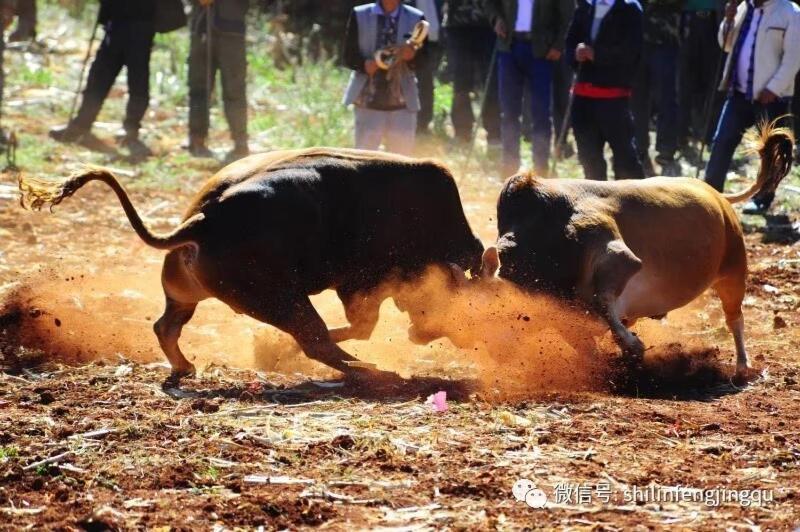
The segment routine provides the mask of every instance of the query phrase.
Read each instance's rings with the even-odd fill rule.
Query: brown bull
[[[644,351],[643,342],[626,327],[642,317],[662,317],[672,310],[685,306],[711,286],[720,298],[728,327],[734,337],[737,357],[737,372],[742,373],[748,368],[748,356],[745,348],[742,303],[745,292],[747,261],[742,228],[731,204],[747,200],[762,190],[773,191],[790,170],[794,138],[789,130],[775,127],[774,123],[761,129],[756,148],[762,160],[756,183],[739,194],[721,194],[702,181],[689,178],[654,178],[636,181],[599,182],[579,180],[541,179],[526,175],[512,176],[505,185],[497,206],[499,236],[497,248],[489,248],[484,255],[483,275],[493,275],[499,267],[499,275],[528,289],[550,291],[589,304],[605,319],[622,350],[632,360],[640,360]]]

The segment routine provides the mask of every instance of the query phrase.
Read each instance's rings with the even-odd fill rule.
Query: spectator
[[[552,127],[551,112],[551,94],[554,63],[560,60],[564,48],[565,38],[575,7],[573,0],[486,0],[487,13],[499,38],[498,67],[503,149],[503,175],[510,175],[518,171],[520,164],[521,117],[524,87],[527,82],[531,90],[532,145],[534,173],[547,176]]]
[[[730,163],[745,131],[761,120],[772,120],[787,114],[794,91],[795,76],[800,68],[800,8],[788,0],[748,0],[737,6],[733,0],[726,7],[726,17],[719,30],[719,42],[729,54],[721,87],[729,91],[717,128],[704,180],[718,190],[723,191]],[[745,207],[743,212],[750,214],[764,214],[774,198],[774,193],[759,193]],[[727,41],[722,41],[730,24],[733,30],[727,32]]]
[[[793,123],[794,123],[795,138],[800,140],[800,71],[795,78],[795,90],[792,102]],[[800,143],[799,141],[795,148],[795,163],[800,165]]]
[[[605,143],[609,144],[613,153],[615,179],[639,179],[645,176],[635,146],[633,121],[629,104],[631,89],[638,65],[643,42],[643,21],[641,5],[635,0],[596,0],[594,5],[588,0],[580,0],[567,39],[567,55],[572,58],[577,78],[574,89],[575,97],[573,106],[572,123],[580,159],[586,179],[607,180],[607,167],[603,152]]]
[[[710,145],[713,128],[708,125],[716,123],[721,105],[716,88],[719,80],[715,79],[721,52],[717,40],[717,33],[724,5],[723,0],[687,0],[682,15],[678,82],[678,113],[677,124],[679,149],[684,157],[692,164],[699,164],[699,154],[691,145],[692,137]]]
[[[491,76],[481,112],[482,124],[487,134],[487,140],[490,146],[500,145],[500,114],[497,90],[497,75],[496,64],[490,74],[489,69],[496,39],[495,33],[491,29],[483,7],[483,0],[447,0],[445,26],[447,30],[448,62],[453,72],[453,93],[451,116],[456,138],[465,142],[471,141],[475,118],[472,107],[471,94],[478,84],[482,91],[487,77]]]
[[[679,52],[679,29],[683,0],[644,0],[644,44],[631,102],[634,123],[636,143],[646,176],[657,175],[649,155],[649,129],[652,112],[651,102],[656,101],[657,118],[656,125],[656,161],[661,167],[661,175],[675,176],[680,175],[681,169],[674,159],[677,148],[677,68]]]
[[[225,162],[229,163],[246,156],[250,153],[248,142],[247,121],[247,64],[245,35],[246,25],[245,21],[250,0],[192,0],[192,10],[190,16],[191,39],[189,61],[189,152],[196,157],[214,157],[207,145],[211,96],[209,89],[213,92],[217,71],[220,71],[224,111],[234,146],[225,157]]]
[[[377,150],[384,141],[386,150],[410,156],[414,147],[417,119],[420,102],[414,69],[425,60],[423,47],[418,55],[414,47],[405,43],[407,36],[411,35],[417,23],[425,19],[423,13],[415,8],[405,5],[399,0],[380,0],[375,3],[358,6],[351,13],[344,40],[343,65],[353,70],[344,97],[344,105],[354,104],[355,122],[355,146],[359,149]],[[393,77],[389,79],[388,72],[379,68],[374,58],[375,51],[391,46],[398,46],[397,59],[406,64],[392,70]]]
[[[426,46],[426,61],[418,66],[416,73],[418,80],[418,86],[420,102],[420,110],[417,117],[417,134],[428,133],[434,114],[434,85],[435,77],[440,61],[442,52],[440,44],[441,28],[441,22],[440,0],[406,0],[406,4],[419,9],[430,24],[428,39]]]
[[[137,158],[151,156],[152,152],[139,138],[141,122],[149,104],[149,63],[156,26],[157,0],[100,0],[99,23],[105,27],[105,36],[98,50],[90,69],[81,104],[76,116],[64,127],[56,128],[50,131],[50,137],[60,142],[79,142],[91,147],[103,145],[90,131],[113,84],[124,65],[127,69],[129,95],[121,144],[128,149],[131,156]]]
[[[5,76],[4,67],[4,55],[5,47],[4,30],[10,26],[14,19],[16,5],[15,0],[0,0],[0,17],[2,20],[2,31],[0,31],[0,111],[2,108]],[[0,129],[0,146],[6,145],[9,141],[4,130]]]
[[[37,16],[37,9],[36,0],[16,0],[18,20],[16,29],[9,37],[9,41],[14,42],[34,40],[36,36]]]

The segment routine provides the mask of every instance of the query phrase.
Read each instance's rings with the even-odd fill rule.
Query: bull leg
[[[713,286],[721,301],[726,320],[726,325],[734,338],[737,361],[737,376],[745,376],[750,367],[744,341],[744,319],[741,308],[745,293],[745,280],[743,275],[722,278]]]
[[[166,356],[172,368],[172,372],[169,381],[176,383],[183,377],[195,375],[195,366],[187,360],[180,349],[178,342],[183,327],[192,317],[198,303],[181,303],[166,296],[166,307],[163,315],[154,325],[154,330],[160,345]]]
[[[592,279],[594,291],[595,306],[608,324],[617,343],[626,357],[633,362],[641,361],[645,350],[643,342],[625,326],[621,318],[618,300],[628,282],[642,267],[641,260],[620,240],[613,240],[607,244],[601,253],[596,265]]]
[[[263,297],[257,300],[237,300],[235,308],[255,319],[274,326],[292,336],[307,356],[343,373],[352,373],[355,368],[351,368],[346,362],[358,360],[340,348],[332,341],[325,324],[307,296],[297,296],[277,295],[275,298]]]
[[[329,335],[332,342],[337,343],[351,339],[368,340],[374,330],[379,318],[380,307],[382,299],[374,294],[341,289],[336,291],[342,302],[349,325],[329,330]]]

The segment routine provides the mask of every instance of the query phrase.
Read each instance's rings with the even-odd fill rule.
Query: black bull
[[[437,310],[401,301],[390,290],[375,290],[389,279],[412,280],[430,266],[439,265],[463,278],[463,272],[479,270],[483,248],[466,221],[456,184],[448,170],[436,162],[354,150],[314,149],[257,154],[227,167],[211,178],[195,197],[180,226],[170,235],[154,235],[145,227],[123,188],[107,169],[91,169],[56,186],[28,179],[20,183],[24,198],[33,208],[57,204],[93,179],[103,181],[115,191],[135,231],[148,245],[169,251],[164,262],[162,282],[166,297],[166,310],[154,328],[160,344],[171,365],[174,379],[195,372],[177,344],[183,326],[190,320],[199,302],[213,296],[236,310],[291,334],[308,356],[344,373],[358,370],[357,360],[335,344],[350,338],[368,339],[377,322],[380,304],[386,297],[395,297],[398,307],[408,310],[413,325],[416,315]],[[344,306],[350,325],[329,331],[308,297],[327,289],[335,289]],[[443,333],[411,327],[412,340],[425,342]]]

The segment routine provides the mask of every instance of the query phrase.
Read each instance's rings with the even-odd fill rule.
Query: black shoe
[[[677,177],[681,175],[682,171],[680,163],[671,156],[667,156],[657,155],[655,162],[661,166],[661,175],[669,177]]]
[[[743,210],[742,209],[743,214],[754,215],[765,215],[768,210],[768,206],[763,205],[751,200],[744,205]]]
[[[120,142],[121,146],[127,149],[131,158],[139,160],[148,158],[153,156],[152,150],[140,140],[138,136],[131,136],[133,135],[122,138]]]
[[[187,148],[189,152],[193,157],[202,158],[215,158],[215,154],[206,146],[205,140],[195,139],[191,139],[188,144]]]
[[[642,155],[641,157],[642,165],[644,172],[645,177],[650,178],[648,177],[653,177],[657,175],[652,161],[649,155]]]
[[[59,142],[66,143],[79,143],[86,136],[92,134],[87,130],[70,125],[52,129],[49,132],[50,138]]]
[[[687,143],[680,146],[679,150],[683,159],[687,161],[690,165],[697,166],[700,162],[700,153],[695,147],[688,143]]]
[[[247,144],[236,144],[233,150],[227,153],[224,159],[224,164],[230,164],[250,155],[250,151]]]
[[[92,133],[91,131],[79,128],[73,125],[69,125],[58,128],[55,128],[49,131],[49,135],[52,139],[62,143],[72,143],[81,145],[90,150],[110,154],[115,152],[114,148],[108,145]]]

